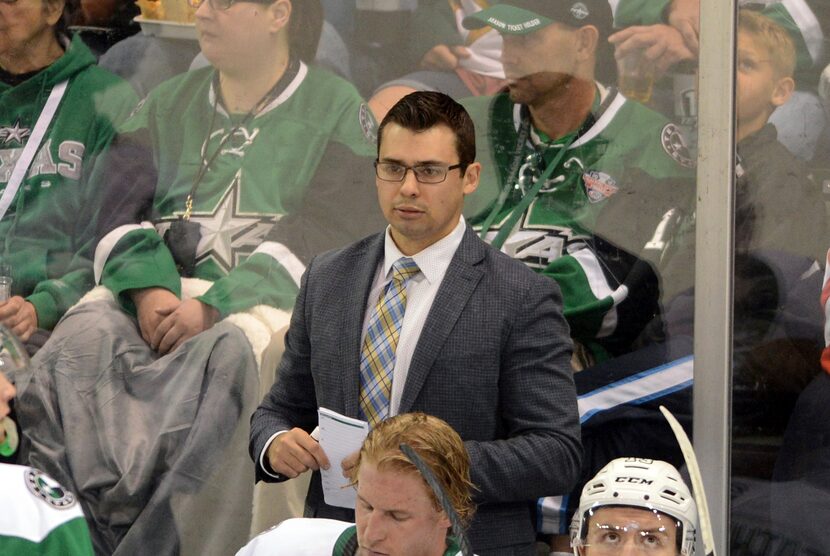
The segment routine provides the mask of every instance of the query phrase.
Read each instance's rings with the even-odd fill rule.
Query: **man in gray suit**
[[[258,480],[281,481],[314,470],[305,508],[308,516],[353,520],[353,512],[325,505],[318,470],[331,464],[309,432],[316,426],[318,406],[371,421],[405,412],[420,411],[443,418],[460,434],[470,455],[478,509],[469,533],[476,554],[533,554],[533,505],[538,497],[567,493],[579,474],[581,453],[575,391],[570,368],[571,345],[557,285],[483,243],[461,218],[464,197],[476,190],[481,167],[475,160],[475,135],[471,118],[458,103],[440,93],[418,92],[404,98],[390,110],[378,129],[377,189],[380,206],[389,224],[386,231],[312,260],[303,277],[276,382],[252,418],[250,452],[257,465]],[[405,307],[387,312],[387,321],[402,321],[387,356],[370,353],[378,335],[377,315],[396,283]],[[417,265],[414,276],[398,283],[397,270],[402,258]],[[387,368],[387,374],[374,381],[370,366]]]

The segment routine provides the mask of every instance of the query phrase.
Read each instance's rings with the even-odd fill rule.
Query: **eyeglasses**
[[[453,165],[427,164],[413,166],[409,166],[393,162],[383,162],[375,160],[374,164],[377,177],[383,181],[396,182],[400,182],[404,181],[407,171],[411,170],[419,183],[432,184],[440,183],[445,181],[449,171],[462,167],[461,163]]]
[[[226,10],[233,6],[235,3],[245,2],[265,4],[270,4],[275,0],[207,0],[211,8],[215,10]],[[188,4],[191,8],[198,9],[203,4],[205,0],[187,0]],[[0,0],[0,2],[6,1],[8,0]]]

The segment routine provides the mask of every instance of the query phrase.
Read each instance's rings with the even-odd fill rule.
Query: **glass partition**
[[[705,0],[577,0],[562,2],[516,2],[530,12],[483,11],[503,3],[480,0],[141,0],[133,2],[70,2],[53,32],[33,66],[14,48],[0,53],[0,294],[15,301],[0,305],[0,321],[19,335],[35,355],[31,371],[14,375],[25,462],[41,467],[78,494],[89,520],[95,545],[102,553],[142,546],[148,540],[196,554],[206,546],[229,553],[283,518],[302,514],[306,483],[256,488],[248,446],[249,418],[273,382],[303,275],[316,256],[386,229],[376,184],[378,124],[398,100],[414,91],[441,91],[458,100],[473,118],[481,180],[464,201],[464,221],[486,242],[558,285],[570,331],[584,458],[574,487],[526,501],[540,542],[567,551],[567,532],[585,482],[615,457],[663,459],[681,469],[685,461],[658,407],[668,406],[695,441],[712,507],[716,540],[726,554],[827,553],[818,533],[827,504],[827,372],[822,370],[826,198],[830,191],[824,35],[830,7],[814,0],[765,1],[761,6]],[[22,10],[22,2],[0,2],[0,11]]]
[[[826,420],[828,375],[820,363],[824,340],[823,285],[827,243],[826,218],[827,119],[823,75],[826,59],[827,7],[819,2],[774,2],[764,6],[739,5],[736,25],[736,144],[734,230],[734,303],[731,437],[730,554],[822,554],[829,549],[823,530],[830,494],[827,479],[828,450]]]

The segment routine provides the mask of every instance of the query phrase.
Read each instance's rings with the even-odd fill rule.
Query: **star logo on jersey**
[[[23,476],[28,489],[33,495],[56,509],[68,509],[72,507],[76,504],[76,499],[73,494],[67,491],[58,483],[53,479],[44,473],[33,468],[28,468]]]
[[[233,181],[212,212],[192,212],[191,221],[200,224],[201,237],[196,250],[196,265],[205,260],[212,259],[227,272],[228,272],[254,251],[274,225],[274,215],[255,213],[245,213],[239,210],[241,187],[240,173],[238,171]]]
[[[13,127],[0,127],[0,139],[4,145],[15,141],[22,145],[25,139],[31,135],[31,129],[20,126],[19,118],[15,123]]]
[[[589,201],[592,203],[597,203],[605,200],[616,193],[619,188],[615,180],[609,175],[600,171],[589,170],[583,174],[583,181]]]

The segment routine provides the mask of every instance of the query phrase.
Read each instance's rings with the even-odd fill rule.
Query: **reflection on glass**
[[[694,248],[687,240],[694,230],[694,154],[680,124],[671,121],[675,105],[683,109],[683,122],[693,134],[695,108],[693,55],[681,47],[663,59],[650,53],[650,48],[669,40],[684,44],[680,31],[662,22],[658,13],[623,29],[615,26],[609,3],[598,1],[574,3],[506,2],[467,16],[462,22],[468,31],[497,31],[502,37],[501,58],[507,83],[503,92],[463,100],[476,122],[479,157],[483,165],[481,186],[464,207],[470,221],[488,242],[559,284],[575,350],[575,380],[582,399],[583,441],[589,458],[582,481],[566,500],[550,498],[539,501],[541,531],[555,535],[565,533],[582,483],[616,456],[658,457],[682,465],[682,459],[669,429],[656,409],[660,403],[669,404],[687,426],[691,424],[690,391],[692,376],[690,306],[671,302],[692,287]],[[619,92],[616,58],[639,58],[635,78],[650,78],[649,106]],[[688,75],[679,103],[672,96],[675,72]],[[688,325],[668,327],[672,319]]]
[[[826,377],[819,364],[823,336],[821,307],[815,303],[822,291],[822,267],[827,246],[825,205],[819,185],[826,155],[820,146],[826,120],[822,108],[807,126],[799,122],[819,101],[814,92],[821,58],[822,22],[829,14],[820,14],[813,2],[774,3],[761,10],[740,9],[737,33],[736,64],[737,148],[735,234],[735,287],[731,554],[755,554],[763,544],[765,553],[824,554],[829,546],[819,524],[827,521],[830,493],[826,488],[827,449],[819,423],[827,403]]]

